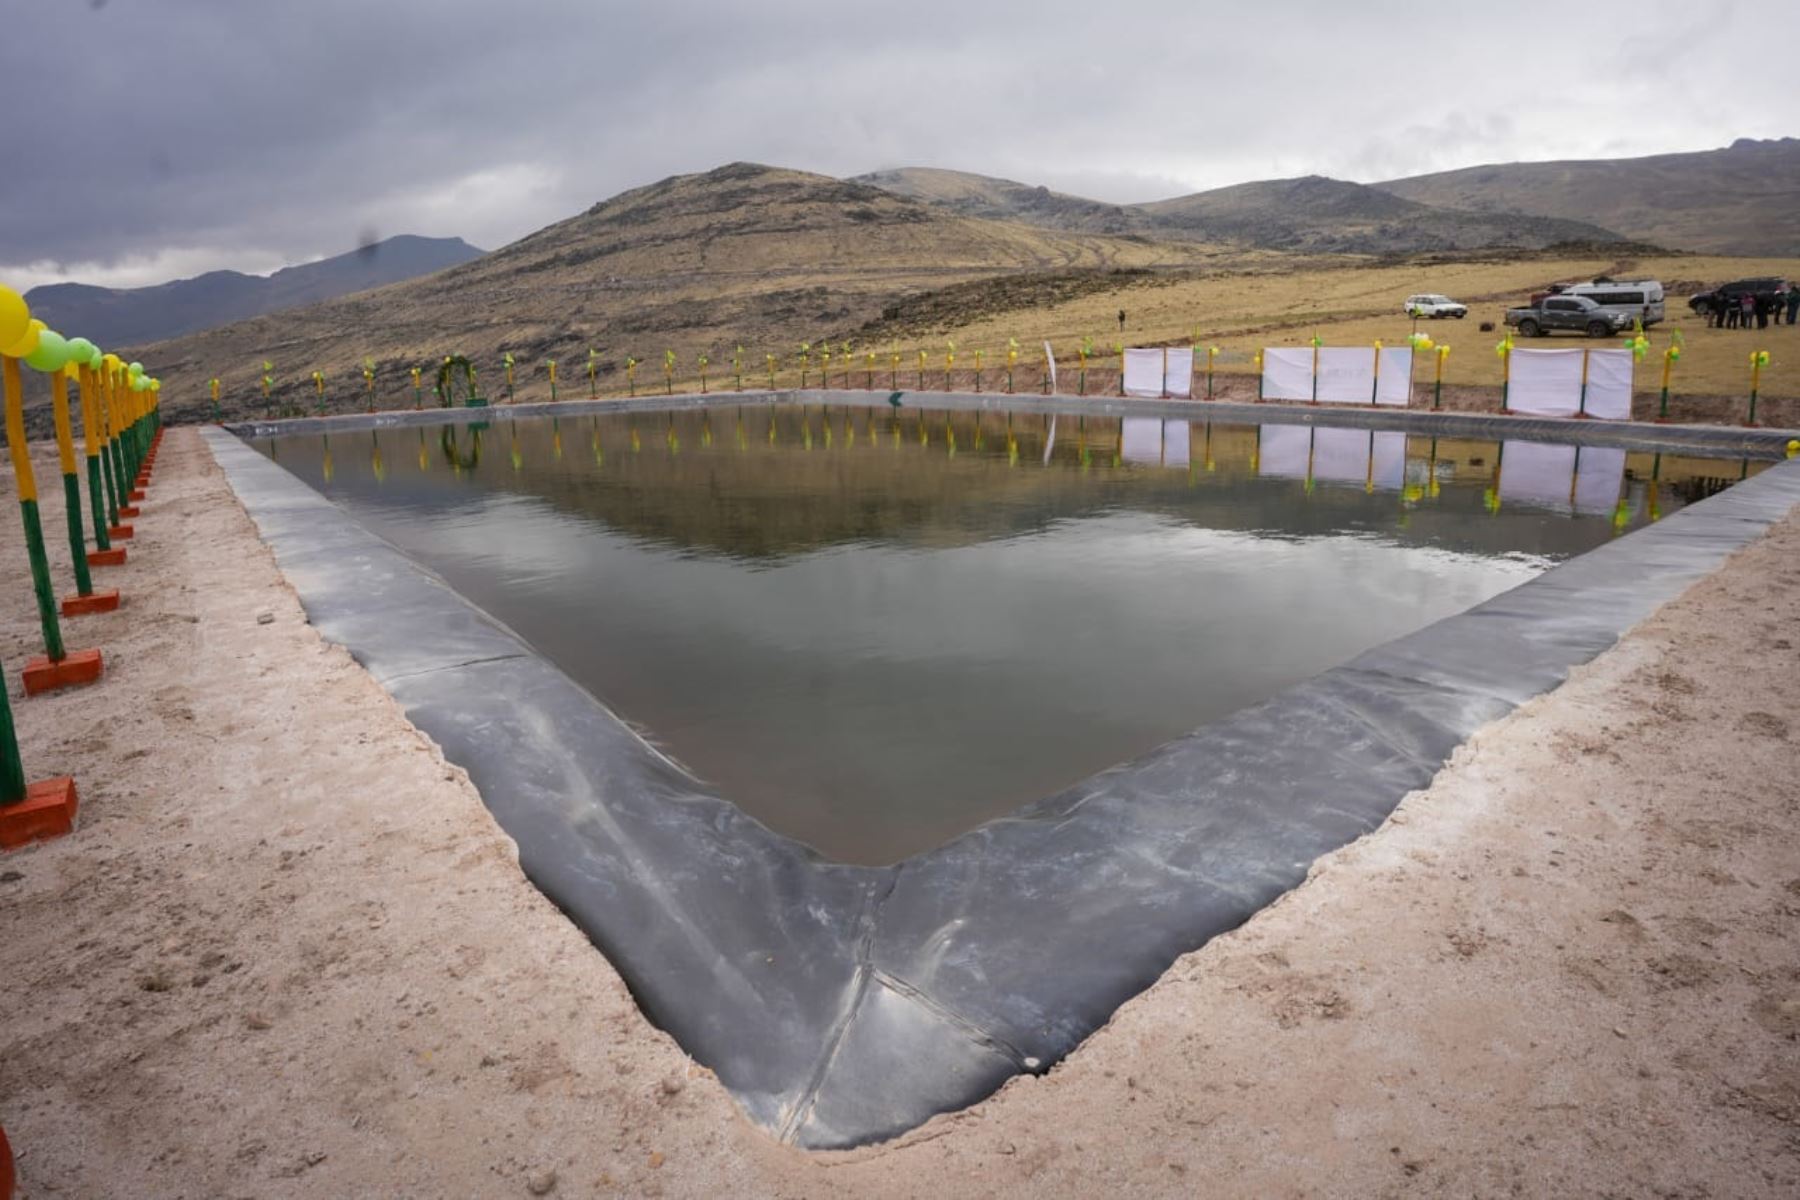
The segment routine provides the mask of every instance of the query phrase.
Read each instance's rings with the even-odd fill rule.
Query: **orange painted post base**
[[[127,557],[126,547],[113,547],[105,550],[92,550],[87,553],[87,559],[89,567],[120,566],[125,564]]]
[[[71,777],[60,777],[28,784],[26,798],[16,804],[0,807],[0,850],[12,850],[40,840],[47,840],[69,834],[73,831],[78,805],[77,789]],[[0,1160],[0,1183],[6,1179],[10,1163]],[[0,1139],[0,1156],[9,1155],[4,1142]],[[6,1189],[0,1188],[0,1196],[6,1195]]]
[[[142,502],[145,498],[145,492],[141,485],[133,488],[128,494],[128,500],[133,503]]]
[[[118,513],[121,518],[135,518],[141,516],[141,510],[134,505],[126,505],[119,508]]]
[[[134,530],[132,526],[122,524],[109,527],[108,532],[109,540],[126,540],[134,537]]]
[[[64,598],[61,603],[62,616],[68,617],[115,611],[120,605],[120,595],[117,589],[97,590],[86,596],[77,595]]]
[[[101,651],[97,649],[70,651],[62,660],[53,662],[45,656],[29,660],[23,672],[24,689],[28,696],[42,694],[70,687],[88,685],[99,680],[104,672]]]

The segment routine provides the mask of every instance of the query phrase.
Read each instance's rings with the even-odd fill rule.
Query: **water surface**
[[[486,425],[261,440],[256,445],[500,618],[684,765],[769,825],[845,862],[886,863],[925,849],[1436,619],[1454,613],[1748,473],[1745,464],[1518,442],[1502,445],[1360,430],[760,404],[733,410],[510,421],[499,411]]]

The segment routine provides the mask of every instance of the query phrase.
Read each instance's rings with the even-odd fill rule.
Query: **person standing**
[[[1791,328],[1796,322],[1796,316],[1800,314],[1800,287],[1796,287],[1794,283],[1790,282],[1788,288],[1786,302],[1787,322]]]
[[[1738,297],[1721,294],[1720,301],[1720,306],[1722,314],[1721,327],[1729,329],[1737,328],[1740,312],[1740,306]]]
[[[1746,329],[1751,328],[1757,308],[1756,296],[1750,292],[1746,292],[1741,296],[1740,305],[1740,327]]]
[[[1122,308],[1118,313],[1119,332],[1123,333],[1126,325],[1126,311]]]

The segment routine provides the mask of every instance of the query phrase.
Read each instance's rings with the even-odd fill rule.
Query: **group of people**
[[[1766,328],[1772,323],[1779,325],[1785,312],[1787,324],[1793,326],[1800,315],[1800,288],[1791,284],[1775,293],[1760,296],[1749,292],[1736,296],[1723,296],[1712,306],[1708,315],[1708,326],[1721,328]]]

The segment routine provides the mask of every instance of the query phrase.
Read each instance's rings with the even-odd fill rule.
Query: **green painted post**
[[[15,804],[27,796],[27,785],[8,698],[4,687],[0,687],[0,806]]]
[[[63,371],[58,371],[51,379],[55,428],[65,496],[66,521],[78,596],[92,596],[92,583],[86,558],[85,538],[82,519],[80,489],[73,446],[67,387],[68,377]]]
[[[4,360],[5,426],[14,467],[34,591],[38,607],[47,656],[53,662],[61,661],[66,655],[61,636],[40,519],[35,478],[28,452],[23,419],[22,385],[19,360],[7,356]]]

